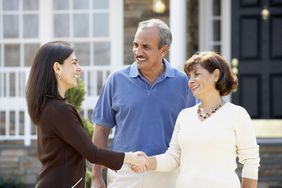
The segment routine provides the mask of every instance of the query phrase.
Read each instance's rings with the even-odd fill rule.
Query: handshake
[[[127,152],[125,153],[124,164],[128,164],[133,171],[137,173],[141,173],[150,170],[154,170],[156,165],[156,161],[154,157],[149,157],[143,152],[137,151],[139,152]]]

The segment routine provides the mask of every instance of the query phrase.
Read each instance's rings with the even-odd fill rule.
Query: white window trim
[[[212,45],[214,43],[212,39],[213,33],[212,11],[213,5],[211,0],[200,0],[199,3],[199,50],[202,51],[212,50]],[[229,61],[231,57],[231,0],[221,0],[221,43],[220,41],[221,49],[221,55],[222,55]]]
[[[205,51],[212,50],[212,44],[214,43],[212,39],[213,34],[213,30],[212,11],[213,1],[209,0],[200,0],[199,3],[199,51]],[[226,58],[226,59],[229,63],[231,60],[231,6],[231,0],[221,0],[221,43],[220,41],[221,49],[221,55]],[[230,96],[226,96],[224,97],[226,101],[231,101],[231,97]]]
[[[230,62],[231,58],[231,52],[232,48],[231,43],[231,6],[231,0],[222,0],[222,4],[221,13],[222,17],[221,32],[221,37],[222,41],[221,45],[221,52],[224,57]]]
[[[208,0],[200,0],[199,3],[199,51],[204,51],[211,50],[211,46],[210,44],[212,40],[212,31],[211,33],[212,27],[212,23],[211,19],[212,15],[212,1]]]

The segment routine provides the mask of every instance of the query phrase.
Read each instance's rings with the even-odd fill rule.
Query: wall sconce
[[[166,10],[166,5],[164,1],[165,0],[153,0],[153,8],[152,6],[153,12],[158,13],[160,14],[165,12]]]
[[[263,19],[264,20],[268,20],[269,16],[270,16],[270,12],[268,8],[266,7],[265,6],[263,10],[262,8],[261,15]]]

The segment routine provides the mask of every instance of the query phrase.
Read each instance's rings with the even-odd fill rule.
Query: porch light
[[[165,12],[166,10],[166,5],[164,1],[165,0],[153,0],[153,8],[152,6],[153,12],[158,13],[160,14]]]

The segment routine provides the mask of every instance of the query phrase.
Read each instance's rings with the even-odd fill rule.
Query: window
[[[74,46],[79,62],[83,67],[82,77],[86,87],[87,95],[82,106],[83,114],[87,117],[93,108],[103,85],[111,71],[120,67],[123,63],[123,0],[0,0],[0,103],[0,140],[11,139],[21,139],[22,134],[26,134],[24,139],[27,146],[30,142],[30,135],[34,140],[35,136],[34,126],[32,126],[26,110],[26,104],[24,96],[25,86],[28,77],[28,73],[36,52],[41,45],[49,41],[56,40],[64,40],[69,42]],[[31,130],[30,133],[25,130]]]
[[[75,45],[77,55],[81,65],[87,66],[100,65],[110,65],[110,58],[111,50],[110,45],[111,41],[110,34],[110,13],[109,0],[53,0],[53,4],[54,8],[53,13],[54,20],[53,24],[54,32],[53,30],[54,38],[67,40],[74,41],[74,47]]]
[[[0,17],[0,67],[19,67],[30,66],[34,55],[39,46],[39,39],[38,41],[39,33],[39,0],[0,0]]]

